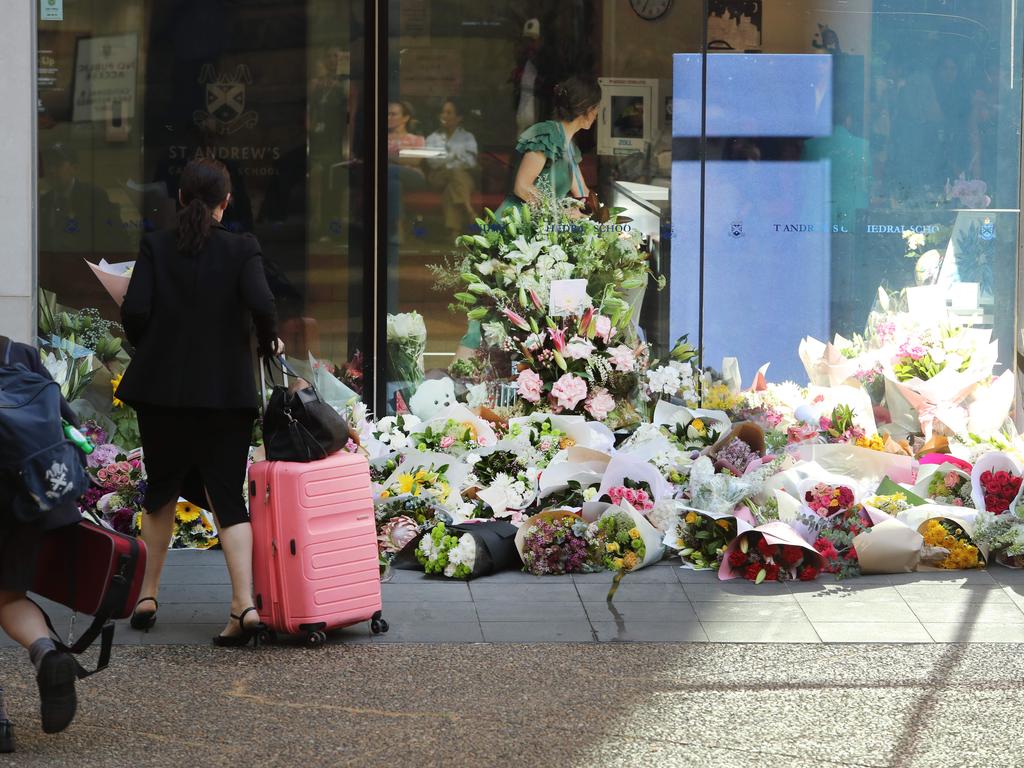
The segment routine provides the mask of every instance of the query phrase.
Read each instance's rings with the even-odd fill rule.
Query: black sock
[[[39,639],[32,643],[29,650],[30,661],[38,672],[43,659],[49,652],[58,650],[52,638],[46,637]]]

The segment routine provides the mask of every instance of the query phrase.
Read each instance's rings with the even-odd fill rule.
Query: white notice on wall
[[[74,93],[73,122],[104,121],[133,118],[136,87],[137,59],[137,36],[133,33],[123,35],[86,38],[79,41],[77,51],[74,78]]]
[[[63,0],[40,0],[40,21],[59,21],[63,20]]]

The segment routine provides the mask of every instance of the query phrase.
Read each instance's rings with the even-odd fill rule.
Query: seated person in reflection
[[[462,127],[464,113],[453,99],[449,98],[444,102],[439,117],[441,127],[426,138],[426,148],[444,150],[444,156],[426,159],[427,179],[431,186],[442,191],[442,206],[445,226],[453,238],[465,233],[476,216],[471,201],[474,184],[473,172],[477,167],[478,146],[474,135]]]
[[[113,204],[104,190],[79,178],[78,153],[70,146],[58,143],[51,146],[44,156],[44,177],[50,188],[39,197],[39,224],[41,250],[78,251],[111,250],[115,249],[122,233],[121,221],[117,207]]]
[[[388,110],[388,150],[389,160],[396,161],[399,157],[402,149],[422,148],[425,144],[425,137],[414,132],[416,125],[413,107],[407,102],[396,102],[389,103]]]

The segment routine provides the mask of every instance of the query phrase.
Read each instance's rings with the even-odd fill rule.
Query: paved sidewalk
[[[40,730],[35,683],[22,650],[0,650],[0,664],[19,743],[19,753],[0,757],[0,767],[35,768],[181,767],[268,768],[402,768],[531,766],[569,768],[837,768],[954,768],[1021,765],[1024,736],[1014,717],[1024,706],[1024,658],[1021,645],[756,645],[611,643],[607,644],[458,644],[338,645],[310,651],[289,648],[229,649],[182,647],[120,648],[110,669],[79,684],[80,713],[66,733],[46,737]]]
[[[838,583],[826,576],[815,582],[754,585],[740,581],[720,582],[714,573],[687,571],[667,561],[626,576],[611,605],[605,599],[612,577],[608,573],[538,578],[519,572],[507,572],[467,583],[431,578],[413,571],[397,571],[384,586],[384,615],[392,627],[388,635],[372,636],[366,623],[332,633],[332,643],[612,642],[874,643],[1024,642],[1024,572],[996,566],[988,570],[869,576]],[[150,634],[119,627],[116,642],[127,645],[205,645],[225,625],[230,592],[221,552],[172,551],[165,571],[158,624]],[[67,627],[68,613],[53,607],[54,620],[62,633]]]

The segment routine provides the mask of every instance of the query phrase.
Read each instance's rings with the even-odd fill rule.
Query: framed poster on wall
[[[75,59],[74,82],[73,122],[121,121],[134,118],[138,53],[137,36],[134,32],[121,35],[83,38],[78,41]]]
[[[709,48],[730,49],[740,51],[760,49],[762,44],[762,0],[709,0],[707,26],[707,36]]]

